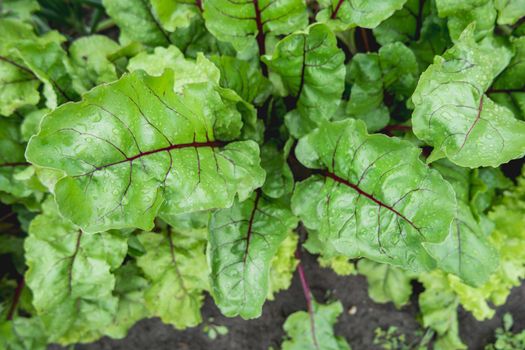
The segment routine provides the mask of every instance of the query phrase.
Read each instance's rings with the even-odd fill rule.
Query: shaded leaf
[[[206,263],[205,248],[206,242],[203,235],[195,235],[185,230],[168,227],[163,233],[144,233],[139,236],[140,241],[146,249],[147,253],[137,259],[137,263],[149,280],[151,285],[145,292],[145,303],[151,315],[160,317],[163,322],[171,324],[178,329],[196,326],[202,321],[200,310],[204,300],[203,291],[208,289],[208,268]]]
[[[329,119],[336,110],[341,98],[344,88],[345,69],[344,64],[344,54],[337,46],[336,37],[325,24],[314,24],[303,31],[292,34],[280,41],[276,46],[272,56],[264,56],[263,60],[271,70],[280,75],[288,92],[296,101],[296,108],[302,118],[307,118],[316,123]]]

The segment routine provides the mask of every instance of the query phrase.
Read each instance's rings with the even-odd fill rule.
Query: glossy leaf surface
[[[173,75],[169,72],[160,77],[150,77],[139,71],[125,76],[115,83],[99,87],[86,94],[82,102],[63,106],[44,117],[39,134],[31,139],[26,154],[31,163],[64,171],[68,175],[58,181],[55,190],[60,211],[88,231],[97,231],[109,228],[136,227],[147,229],[152,227],[153,219],[162,205],[167,212],[178,213],[230,206],[237,192],[242,200],[255,188],[261,186],[264,179],[264,172],[259,165],[259,149],[254,141],[228,142],[239,135],[241,123],[239,112],[225,104],[213,87],[205,83],[188,85],[180,95],[173,92]],[[206,106],[200,103],[206,99]]]
[[[300,140],[296,149],[296,155],[299,161],[308,168],[317,169],[317,174],[298,184],[292,200],[292,208],[308,229],[318,230],[320,239],[341,254],[351,257],[366,257],[379,262],[385,262],[414,269],[426,269],[434,264],[422,246],[423,242],[441,242],[446,238],[456,205],[453,190],[435,170],[428,169],[419,159],[419,150],[409,143],[381,135],[367,135],[364,122],[353,120],[348,121],[327,123]]]

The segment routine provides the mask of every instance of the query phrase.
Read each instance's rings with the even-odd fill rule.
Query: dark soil
[[[143,320],[133,327],[126,338],[121,340],[103,339],[95,343],[78,346],[76,350],[165,350],[187,350],[223,350],[267,350],[270,346],[278,350],[284,334],[281,326],[289,314],[306,308],[305,301],[297,273],[290,289],[278,294],[275,300],[265,304],[262,316],[258,319],[247,321],[237,318],[226,318],[222,316],[210,297],[207,297],[205,305],[202,310],[204,319],[214,317],[214,323],[228,326],[229,333],[214,340],[210,340],[200,327],[183,331],[176,331],[170,325],[165,325],[158,319]],[[330,270],[321,268],[316,264],[314,256],[305,255],[302,260],[308,280],[316,299],[323,302],[335,298],[343,303],[345,310],[336,326],[336,333],[346,338],[354,350],[381,349],[373,345],[374,331],[377,327],[387,328],[394,325],[410,339],[414,339],[416,333],[421,330],[417,320],[417,296],[414,296],[410,304],[398,310],[391,304],[377,304],[368,298],[366,280],[361,276],[340,277]],[[468,312],[460,311],[461,338],[474,350],[483,349],[484,344],[492,340],[494,330],[501,325],[501,316],[506,312],[511,312],[515,319],[514,332],[525,328],[525,285],[514,289],[506,305],[498,309],[496,316],[490,321],[478,322]],[[356,306],[356,314],[350,315],[347,311]],[[416,295],[422,286],[414,285]]]

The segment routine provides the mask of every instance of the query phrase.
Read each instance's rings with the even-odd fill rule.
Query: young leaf
[[[319,304],[314,301],[312,304],[314,318],[313,323],[315,327],[313,330],[309,313],[302,311],[295,312],[288,317],[284,325],[284,329],[288,337],[282,344],[282,350],[317,350],[321,349],[332,350],[350,350],[350,347],[345,339],[341,337],[335,336],[333,327],[343,310],[342,302],[336,301],[326,305]],[[311,333],[315,330],[315,336]]]
[[[448,282],[446,275],[435,270],[434,272],[421,274],[418,278],[424,285],[425,291],[419,295],[419,304],[422,315],[422,319],[424,327],[429,327],[437,332],[438,336],[435,346],[435,350],[456,350],[467,349],[459,337],[459,331],[457,309],[459,303],[457,297],[451,289]]]
[[[98,339],[105,332],[105,328],[110,325],[117,308],[118,299],[112,293],[116,277],[110,272],[122,263],[127,250],[126,237],[118,231],[92,234],[86,233],[78,227],[59,216],[53,201],[49,198],[44,205],[44,212],[33,220],[29,229],[29,236],[25,242],[26,259],[28,267],[25,278],[33,293],[33,303],[50,336],[50,341],[65,344]]]
[[[366,257],[379,262],[383,262],[418,270],[429,268],[434,264],[422,246],[423,242],[440,242],[445,239],[454,215],[456,204],[452,188],[437,172],[426,167],[419,159],[419,150],[410,143],[382,135],[367,135],[364,122],[350,119],[342,122],[326,123],[299,141],[296,150],[297,159],[308,168],[318,169],[317,174],[299,183],[292,198],[292,208],[308,229],[319,230],[319,239],[329,244],[341,255],[352,257]]]
[[[334,30],[342,31],[354,27],[373,28],[377,27],[380,23],[392,15],[396,10],[400,10],[407,0],[383,0],[378,2],[369,0],[321,0],[320,4],[323,8],[316,16],[316,21],[328,23]]]
[[[211,268],[211,291],[215,301],[225,316],[231,316],[239,315],[245,319],[259,317],[262,311],[262,306],[268,294],[268,287],[269,273],[272,259],[275,255],[279,246],[290,232],[297,224],[297,220],[292,214],[285,202],[264,197],[258,190],[247,200],[240,203],[236,202],[231,208],[217,211],[211,216],[209,228],[209,243],[207,251],[209,264]]]
[[[173,72],[169,71],[159,77],[149,77],[142,70],[124,76],[117,82],[95,88],[85,95],[82,102],[64,105],[47,115],[42,122],[40,132],[30,140],[26,153],[27,158],[34,164],[64,171],[68,175],[59,180],[55,187],[56,199],[61,212],[84,229],[91,232],[113,228],[136,227],[149,230],[153,225],[153,220],[162,205],[167,213],[178,213],[230,206],[236,194],[242,199],[248,197],[252,190],[261,186],[264,180],[264,172],[259,165],[259,149],[254,141],[235,142],[230,141],[239,135],[241,124],[239,113],[224,103],[219,94],[207,83],[187,85],[181,94],[174,94]]]
[[[298,261],[295,257],[295,253],[297,246],[299,237],[296,233],[292,231],[286,237],[279,246],[277,251],[271,261],[269,284],[267,299],[274,300],[275,294],[281,290],[285,290],[290,287],[294,273],[297,267]]]
[[[140,241],[146,249],[147,253],[137,259],[137,263],[150,281],[150,286],[145,293],[146,306],[152,315],[160,317],[165,323],[171,324],[178,329],[196,326],[202,321],[200,310],[204,300],[203,291],[208,289],[208,268],[206,263],[205,248],[206,242],[203,234],[197,231],[173,228],[168,226],[164,233],[145,233],[139,236]]]
[[[314,24],[303,31],[297,32],[286,37],[277,44],[272,56],[264,56],[263,61],[267,63],[269,68],[280,75],[286,88],[291,96],[296,100],[296,106],[301,118],[307,118],[317,123],[330,118],[337,108],[344,89],[345,70],[344,63],[344,54],[337,46],[336,38],[332,31],[324,24]]]
[[[204,16],[207,29],[220,40],[231,43],[239,52],[247,48],[252,49],[257,45],[260,56],[266,54],[266,37],[269,33],[274,36],[287,34],[306,27],[308,20],[304,0],[255,0],[239,1],[217,0],[205,0],[204,5]]]
[[[413,117],[413,130],[416,136],[434,147],[432,160],[445,156],[457,165],[474,168],[481,166],[496,166],[525,155],[525,122],[516,120],[508,109],[496,104],[484,94],[494,79],[510,61],[511,51],[495,39],[489,36],[478,44],[474,39],[473,26],[468,26],[454,47],[435,59],[435,63],[428,68],[421,76],[417,87],[412,98],[415,106]]]
[[[498,11],[498,17],[497,21],[498,25],[512,25],[516,23],[519,19],[525,16],[525,0],[495,0],[494,3],[495,6]]]
[[[378,263],[364,259],[358,262],[358,273],[366,276],[368,284],[368,290],[370,298],[376,302],[380,303],[393,302],[398,309],[409,302],[412,291],[411,280],[416,276],[404,270],[387,264]]]

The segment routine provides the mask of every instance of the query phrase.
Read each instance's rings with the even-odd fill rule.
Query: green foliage
[[[45,349],[50,342],[65,345],[95,341],[103,336],[122,338],[139,319],[156,317],[180,330],[202,324],[211,339],[228,331],[200,313],[207,292],[226,317],[259,318],[265,303],[290,287],[294,274],[304,288],[307,310],[291,314],[285,324],[284,349],[350,349],[346,340],[335,335],[334,326],[344,307],[338,301],[323,306],[312,300],[300,255],[311,253],[321,266],[341,275],[366,275],[371,299],[381,303],[391,302],[399,309],[411,300],[413,279],[422,282],[425,289],[419,296],[422,326],[426,329],[419,345],[424,347],[432,334],[435,349],[465,349],[458,333],[458,305],[480,319],[489,318],[525,276],[525,176],[510,178],[514,165],[502,166],[512,160],[521,165],[525,151],[525,2],[521,0],[391,0],[377,1],[355,0],[166,0],[4,0],[0,5],[0,254],[9,271],[0,271],[0,349]],[[414,347],[393,329],[377,333],[380,344],[393,348]],[[509,321],[492,348],[519,347],[520,336],[511,337]]]
[[[516,350],[525,348],[525,331],[518,333],[514,333],[510,330],[512,330],[513,322],[513,318],[510,313],[506,313],[503,317],[503,327],[496,330],[495,335],[496,340],[493,344],[489,344],[485,346],[485,350]]]

